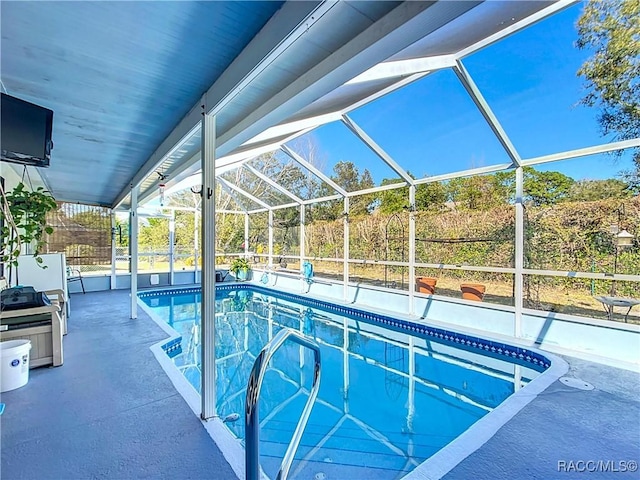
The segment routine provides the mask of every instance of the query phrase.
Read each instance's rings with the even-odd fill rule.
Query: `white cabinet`
[[[64,253],[50,253],[40,255],[44,261],[39,265],[33,256],[25,254],[21,255],[18,260],[19,264],[17,269],[17,279],[20,285],[29,286],[33,286],[36,291],[42,291],[59,289],[64,292],[65,301],[68,301],[67,279],[66,272],[66,258]],[[14,279],[13,284],[16,284]],[[45,266],[48,268],[41,268]]]

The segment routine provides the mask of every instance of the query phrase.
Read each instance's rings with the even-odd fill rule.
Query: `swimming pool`
[[[293,328],[316,341],[322,349],[322,378],[318,397],[291,470],[292,477],[316,479],[386,479],[399,478],[436,453],[549,366],[548,358],[527,350],[392,318],[255,286],[242,284],[218,287],[216,294],[216,354],[218,410],[221,418],[238,412],[239,420],[226,424],[239,439],[244,437],[244,411],[245,391],[253,361],[264,345],[283,327]],[[261,428],[261,466],[273,479],[309,393],[313,370],[312,353],[297,345],[286,343],[276,354],[265,377],[260,400]],[[181,335],[162,347],[195,389],[200,390],[199,349],[200,293],[196,288],[182,291],[143,292],[139,297],[157,315]]]

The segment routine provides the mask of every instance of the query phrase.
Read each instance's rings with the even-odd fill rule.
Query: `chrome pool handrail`
[[[246,480],[260,480],[259,453],[259,397],[262,384],[269,362],[275,353],[287,339],[291,340],[313,351],[315,360],[313,382],[309,397],[304,408],[282,461],[276,480],[286,480],[297,449],[319,391],[321,368],[320,350],[317,343],[307,338],[295,330],[284,328],[278,332],[268,344],[261,350],[254,363],[249,379],[247,388],[245,412],[245,454]]]

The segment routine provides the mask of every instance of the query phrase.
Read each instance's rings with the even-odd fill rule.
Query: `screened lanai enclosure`
[[[591,52],[577,48],[576,24],[584,4],[551,4],[480,40],[476,31],[450,37],[461,22],[491,14],[499,6],[493,2],[471,10],[310,103],[287,120],[245,141],[235,152],[215,158],[215,185],[205,187],[215,193],[215,247],[217,267],[224,268],[237,256],[247,257],[255,268],[254,279],[268,281],[269,272],[299,273],[305,260],[312,263],[316,277],[343,283],[345,301],[350,283],[405,291],[410,305],[424,277],[436,286],[423,291],[450,298],[461,298],[464,284],[480,285],[482,302],[513,308],[517,320],[525,308],[582,317],[638,322],[640,308],[614,314],[597,299],[604,295],[637,298],[640,294],[638,279],[640,203],[633,181],[633,157],[640,140],[600,135],[597,112],[581,102],[585,80],[577,73]],[[202,256],[198,230],[203,182],[197,161],[203,136],[198,126],[141,182],[137,200],[155,213],[141,213],[137,268],[151,271],[198,270]],[[191,157],[192,163],[179,162],[177,158]],[[129,207],[129,195],[118,206]],[[121,247],[124,262],[129,247]]]
[[[623,36],[634,48],[615,52],[614,33],[593,32],[608,3],[563,1],[311,2],[186,2],[184,11],[178,2],[133,2],[119,27],[124,38],[140,18],[149,17],[155,26],[138,33],[149,50],[142,60],[113,60],[128,49],[97,35],[89,47],[104,49],[103,63],[86,60],[90,86],[110,101],[65,106],[64,94],[50,100],[59,117],[60,167],[40,170],[2,163],[7,188],[21,182],[49,189],[58,202],[49,216],[48,252],[64,252],[68,265],[81,273],[86,291],[131,290],[131,319],[139,310],[170,309],[166,322],[176,335],[158,349],[181,372],[198,396],[201,419],[222,418],[252,452],[250,397],[257,403],[262,377],[243,363],[271,368],[297,392],[289,399],[271,400],[266,422],[278,436],[278,413],[312,393],[320,376],[319,348],[341,372],[324,380],[337,390],[340,406],[321,389],[317,403],[337,416],[306,453],[310,458],[345,425],[403,464],[389,467],[393,479],[411,471],[443,446],[414,455],[414,419],[419,425],[419,391],[432,389],[472,411],[473,422],[503,402],[463,381],[435,386],[423,371],[433,359],[447,358],[444,369],[469,363],[469,370],[490,371],[490,381],[515,393],[564,361],[535,349],[637,370],[640,327],[640,142],[637,109],[638,38]],[[20,54],[5,52],[5,45],[29,43],[7,18],[43,18],[55,14],[50,4],[41,12],[19,2],[3,12],[3,88],[41,104],[46,95],[31,84],[28,73],[46,74]],[[355,408],[368,403],[375,392],[354,393],[350,411],[350,389],[365,372],[381,381],[396,410],[402,410],[398,440]],[[488,355],[511,355],[522,364],[476,366],[476,360],[436,345],[444,341],[486,349]],[[73,11],[61,1],[54,11],[60,23],[93,12],[92,18],[121,18],[109,3],[83,4]],[[622,33],[638,27],[631,0],[615,12]],[[625,74],[598,84],[604,58]],[[285,340],[299,343],[285,351],[289,361],[268,358]],[[200,18],[216,19],[211,30],[192,31]],[[62,74],[66,59],[52,51],[48,57]],[[58,48],[72,50],[79,40],[70,33]],[[234,267],[243,258],[250,270],[246,279]],[[227,369],[236,373],[222,388],[218,376]],[[152,61],[169,50],[173,56],[160,67]],[[139,91],[154,91],[138,105]],[[306,346],[316,352],[313,358],[302,353]],[[278,463],[289,451],[273,453]],[[298,416],[281,421],[295,426]],[[215,42],[226,48],[212,53]],[[610,83],[620,95],[611,98]]]
[[[248,63],[263,45],[241,54],[226,75],[241,78],[226,95],[208,90],[171,131],[122,189],[110,178],[62,182],[62,176],[83,170],[84,156],[70,149],[82,136],[73,121],[57,123],[64,165],[29,173],[5,162],[2,170],[9,184],[23,180],[47,186],[61,207],[49,217],[54,229],[47,248],[66,253],[68,263],[81,271],[93,289],[135,287],[139,272],[142,287],[199,282],[204,258],[210,258],[209,270],[224,269],[238,256],[247,258],[254,267],[253,280],[269,282],[271,273],[301,274],[303,262],[312,262],[315,278],[342,285],[341,300],[348,301],[350,284],[403,292],[410,314],[417,314],[413,299],[425,293],[443,299],[463,299],[464,288],[476,291],[483,304],[507,309],[515,318],[512,334],[520,335],[523,314],[530,311],[631,323],[639,322],[640,308],[621,309],[602,301],[603,297],[639,298],[639,207],[637,179],[638,130],[616,131],[611,125],[612,110],[598,108],[587,72],[590,59],[602,53],[578,23],[588,3],[564,2],[420,2],[333,2],[284,4],[265,3],[253,10],[250,28],[258,30],[275,10],[280,15],[262,31],[274,45],[257,64]],[[5,88],[19,94],[25,88],[19,77],[28,73],[27,63],[12,56],[7,39]],[[98,158],[105,153],[85,141],[80,147]],[[292,30],[279,44],[274,36],[286,23]],[[32,5],[16,7],[16,15],[31,12]],[[336,20],[350,28],[333,30]]]
[[[300,274],[304,262],[312,262],[316,278],[343,284],[342,299],[348,300],[348,285],[366,285],[405,292],[411,314],[414,296],[424,293],[455,299],[463,298],[463,285],[475,285],[483,303],[509,308],[516,320],[513,333],[517,335],[524,310],[635,323],[639,322],[640,308],[618,309],[601,302],[603,296],[639,298],[638,260],[639,202],[635,164],[640,139],[603,127],[603,117],[586,93],[589,84],[583,69],[598,47],[584,42],[577,23],[586,6],[579,2],[439,2],[431,9],[417,1],[400,7],[378,2],[357,4],[328,2],[287,12],[310,17],[246,75],[235,90],[220,99],[207,92],[119,194],[110,186],[115,201],[88,205],[58,184],[58,172],[44,173],[44,182],[59,199],[60,209],[49,217],[55,229],[47,247],[52,251],[65,251],[68,263],[81,271],[97,289],[127,286],[131,271],[152,274],[141,279],[141,287],[199,281],[204,250],[215,251],[216,268],[224,269],[238,256],[247,258],[254,267],[253,280],[269,282],[269,273]],[[360,18],[365,12],[373,19],[395,19],[398,25],[371,37],[369,47],[343,46],[340,52],[354,55],[338,69],[337,53],[322,60],[319,52],[299,58],[297,47],[314,53],[319,35],[332,49],[339,46],[324,36],[325,22]],[[281,94],[280,116],[268,110],[279,102],[247,110],[249,91],[275,91],[279,81],[291,83]],[[206,112],[211,131],[207,141],[200,112]],[[203,212],[203,198],[215,200],[215,207]],[[215,227],[203,243],[201,235],[214,221]],[[128,220],[132,208],[137,209],[136,222]],[[299,81],[292,80],[316,64]],[[15,179],[26,175],[16,167]]]

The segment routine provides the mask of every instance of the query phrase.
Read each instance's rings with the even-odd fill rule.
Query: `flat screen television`
[[[53,145],[51,137],[52,131],[53,111],[9,95],[2,93],[0,101],[0,138],[1,160],[21,164],[32,165],[38,167],[48,167],[50,163],[50,156]]]

